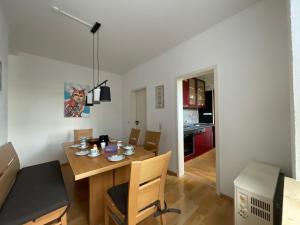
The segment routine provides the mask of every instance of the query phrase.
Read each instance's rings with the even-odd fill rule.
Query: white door
[[[138,144],[143,145],[144,142],[145,132],[147,128],[146,119],[146,89],[144,89],[136,91],[136,119],[137,129],[138,127],[141,131],[139,140]]]

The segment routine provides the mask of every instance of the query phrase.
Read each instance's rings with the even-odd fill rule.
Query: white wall
[[[255,159],[279,166],[289,176],[291,172],[290,113],[288,69],[288,30],[286,0],[266,0],[256,4],[251,7],[161,55],[128,72],[124,80],[124,91],[123,96],[124,106],[129,105],[129,91],[142,87],[147,87],[147,124],[150,129],[158,129],[160,123],[162,123],[161,151],[173,150],[172,159],[170,165],[170,170],[177,171],[177,154],[176,85],[176,77],[216,65],[217,67],[219,91],[220,151],[220,192],[233,197],[233,181],[248,161]],[[155,109],[155,85],[165,85],[165,109]],[[129,108],[127,107],[124,112],[124,135],[128,135],[130,129],[133,125],[133,121],[130,121]]]
[[[45,58],[22,53],[17,56],[10,55],[8,64],[9,68],[8,131],[8,140],[12,141],[19,155],[22,166],[26,166],[51,160],[58,159],[62,162],[66,160],[61,144],[66,141],[73,140],[73,129],[84,128],[94,128],[94,136],[101,134],[109,134],[117,138],[122,137],[122,101],[121,97],[122,93],[122,76],[104,72],[101,73],[101,80],[108,79],[108,84],[111,88],[112,102],[91,107],[91,113],[90,118],[64,118],[63,107],[64,82],[71,82],[91,85],[92,81],[92,71],[91,69]]]
[[[291,0],[290,3],[291,22],[292,42],[292,58],[293,56],[292,65],[292,72],[293,74],[292,79],[293,87],[292,85],[293,93],[292,97],[293,107],[294,111],[292,117],[292,122],[294,122],[293,133],[294,136],[292,140],[294,141],[293,149],[295,153],[293,158],[295,166],[295,173],[296,179],[300,180],[300,0]]]
[[[2,9],[1,2],[0,4],[0,60],[2,63],[2,89],[0,92],[0,146],[5,143],[6,143],[7,139],[7,91],[8,93],[7,84],[7,68],[8,46],[8,27],[5,16]]]

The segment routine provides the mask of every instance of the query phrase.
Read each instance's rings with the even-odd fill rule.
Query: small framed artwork
[[[159,85],[161,86],[156,86],[156,108],[164,108],[164,85]]]
[[[2,90],[2,63],[0,60],[0,93]]]

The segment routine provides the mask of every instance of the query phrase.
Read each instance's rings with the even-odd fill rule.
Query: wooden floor
[[[215,149],[213,149],[195,158],[190,160],[185,163],[185,174],[186,174],[199,177],[205,180],[207,180],[207,184],[216,187],[216,158]]]
[[[179,208],[183,211],[181,215],[175,214],[166,214],[167,221],[167,225],[233,225],[233,202],[230,198],[222,196],[221,197],[217,196],[215,188],[207,184],[207,180],[200,178],[195,178],[195,176],[185,175],[184,177],[180,178],[168,175],[166,185],[166,192],[165,196],[169,207]],[[71,207],[68,216],[68,225],[88,225],[88,184],[87,180],[84,180],[74,183],[72,172],[68,164],[62,166],[62,169],[68,194],[71,202]],[[150,217],[139,224],[143,225],[158,225],[159,223],[155,218]]]

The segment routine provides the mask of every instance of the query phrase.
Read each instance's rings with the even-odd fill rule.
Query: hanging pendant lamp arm
[[[106,86],[106,83],[109,81],[107,80],[104,81],[95,87],[96,88],[98,88],[104,85]]]
[[[93,90],[98,88],[104,85],[106,86],[106,83],[109,81],[107,80],[104,81],[98,85],[93,88],[93,89],[88,92],[89,93],[93,91]]]
[[[69,18],[82,24],[92,29],[89,31],[94,34],[95,33],[96,33],[101,26],[102,25],[98,22],[94,22],[96,23],[93,25],[77,17],[76,17],[65,11],[60,9],[60,8],[56,6],[52,6],[53,11],[64,16]]]
[[[53,11],[57,13],[65,16],[82,24],[89,27],[90,28],[94,28],[92,27],[94,26],[89,23],[83,20],[72,15],[67,12],[62,10],[56,6],[52,6]]]

